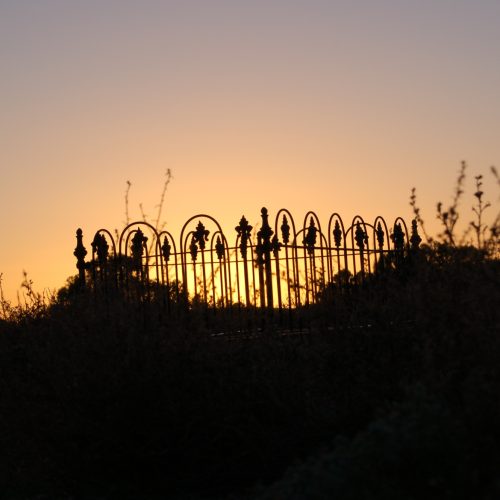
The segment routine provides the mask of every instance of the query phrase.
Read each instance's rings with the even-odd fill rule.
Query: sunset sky
[[[484,173],[486,198],[498,203],[498,190],[489,172],[490,165],[500,166],[500,0],[230,0],[223,1],[201,0],[0,0],[0,272],[7,297],[14,299],[25,269],[39,291],[62,286],[66,278],[75,273],[75,229],[82,227],[89,250],[93,232],[100,227],[121,228],[125,220],[124,197],[127,179],[131,182],[130,217],[140,219],[139,202],[153,219],[167,168],[174,176],[167,192],[163,218],[174,235],[186,219],[199,212],[212,214],[230,233],[244,213],[251,223],[258,222],[261,206],[267,206],[272,216],[281,206],[290,209],[299,221],[308,210],[316,210],[324,221],[335,210],[348,220],[358,213],[372,221],[379,213],[391,221],[399,214],[410,221],[409,194],[415,185],[424,217],[432,233],[436,231],[435,202],[449,203],[461,160],[468,162],[468,176],[462,210],[464,222],[472,218],[473,176]]]

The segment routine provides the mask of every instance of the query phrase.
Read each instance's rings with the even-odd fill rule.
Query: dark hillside
[[[47,309],[22,310],[0,325],[0,489],[2,498],[221,498],[421,498],[499,498],[498,472],[500,465],[500,263],[473,249],[437,246],[412,256],[398,272],[388,267],[359,288],[319,304],[313,312],[310,332],[287,337],[267,331],[251,339],[228,340],[211,336],[194,314],[167,318],[155,304],[130,306],[116,298],[104,303],[90,295],[64,295]]]

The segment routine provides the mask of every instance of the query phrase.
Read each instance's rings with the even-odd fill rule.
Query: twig
[[[147,222],[147,216],[144,211],[143,208],[143,204],[141,203],[140,202],[139,206],[143,222]]]
[[[451,206],[445,211],[442,210],[442,203],[438,201],[437,208],[437,217],[442,223],[444,227],[443,231],[439,236],[444,239],[447,239],[449,244],[456,247],[454,232],[459,216],[458,209],[459,200],[464,192],[463,189],[463,184],[465,180],[465,175],[466,165],[465,161],[462,161],[459,173]]]
[[[126,191],[125,194],[125,214],[126,220],[125,225],[128,225],[130,221],[129,216],[129,193],[131,186],[131,182],[128,180],[126,181],[127,185]]]
[[[432,243],[432,239],[427,233],[425,228],[424,221],[421,216],[420,208],[416,205],[416,189],[417,188],[413,187],[411,192],[410,201],[410,205],[412,208],[414,215],[414,217],[421,229],[428,243]]]
[[[488,202],[483,204],[482,198],[484,193],[482,190],[482,175],[475,176],[476,186],[476,191],[474,195],[477,199],[477,206],[472,208],[473,212],[476,214],[477,222],[472,221],[470,224],[474,230],[476,234],[478,248],[483,248],[482,238],[488,226],[482,223],[483,214],[486,209],[492,205]]]
[[[158,231],[159,227],[159,224],[163,207],[166,193],[168,186],[171,181],[173,177],[170,169],[167,169],[165,176],[166,176],[166,179],[163,186],[163,190],[161,195],[160,202],[158,206],[158,211],[157,218],[155,223],[155,227]]]

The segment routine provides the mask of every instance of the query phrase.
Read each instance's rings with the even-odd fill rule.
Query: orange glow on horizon
[[[484,214],[489,222],[496,217],[498,189],[489,165],[500,165],[498,137],[500,65],[499,3],[400,5],[390,0],[363,4],[363,8],[348,2],[294,2],[248,3],[186,1],[107,4],[43,2],[28,0],[0,6],[0,48],[3,70],[0,92],[3,104],[0,119],[0,234],[0,270],[5,297],[15,302],[25,269],[36,290],[59,288],[76,270],[73,254],[76,228],[82,227],[88,251],[93,234],[98,228],[121,229],[125,223],[124,196],[127,179],[132,182],[129,201],[130,219],[142,219],[140,203],[148,219],[155,221],[166,169],[171,168],[174,177],[168,189],[161,220],[177,236],[185,220],[198,213],[209,213],[231,232],[244,214],[252,225],[258,224],[260,209],[266,205],[272,218],[282,206],[290,210],[299,224],[308,210],[315,210],[324,225],[333,211],[349,221],[358,214],[371,223],[380,214],[390,223],[399,215],[409,223],[412,214],[408,199],[414,186],[428,233],[435,235],[440,229],[434,212],[437,201],[449,204],[461,159],[468,161],[466,191],[459,207],[462,229],[473,219],[474,176],[483,173],[485,198],[494,205]]]

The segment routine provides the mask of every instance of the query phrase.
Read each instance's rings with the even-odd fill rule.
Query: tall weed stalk
[[[446,245],[452,247],[471,245],[485,251],[492,257],[498,256],[500,240],[500,212],[489,226],[485,221],[485,211],[492,206],[490,202],[484,200],[483,181],[483,174],[475,176],[475,187],[474,196],[476,200],[472,208],[474,215],[474,220],[470,221],[459,238],[457,234],[458,222],[460,217],[459,205],[465,192],[466,171],[467,167],[466,163],[462,162],[458,175],[451,204],[447,209],[443,209],[443,203],[439,201],[436,207],[436,218],[441,222],[442,231],[438,233],[435,240],[427,231],[417,200],[416,187],[411,188],[410,203],[414,216],[428,244]],[[491,167],[491,172],[500,187],[500,178],[495,167]],[[472,230],[474,234],[474,240],[468,238]]]

